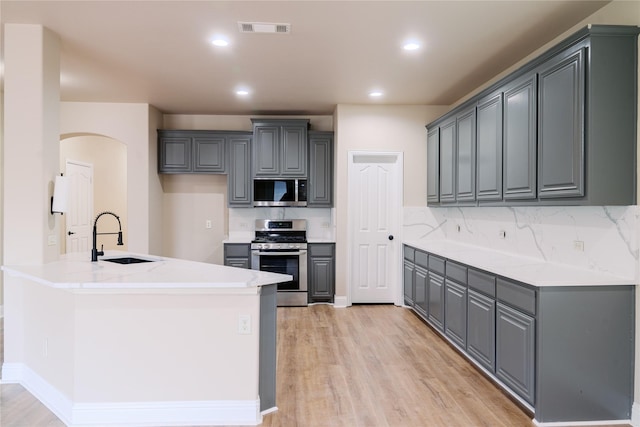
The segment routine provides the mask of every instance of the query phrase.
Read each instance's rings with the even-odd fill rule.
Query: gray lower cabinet
[[[250,244],[238,243],[224,243],[224,265],[240,268],[249,269],[251,268],[251,255]]]
[[[331,243],[312,243],[308,245],[308,284],[309,288],[308,297],[308,302],[312,303],[323,302],[331,303],[334,301],[335,287],[335,244]]]
[[[414,289],[413,297],[414,295],[413,308],[425,317],[428,315],[428,300],[427,296],[428,280],[428,254],[420,250],[415,250],[415,266],[413,283]]]
[[[630,420],[634,389],[633,379],[635,354],[635,285],[593,286],[552,286],[536,287],[494,274],[405,245],[403,249],[405,261],[405,299],[411,294],[413,310],[500,384],[507,391],[532,408],[538,423],[562,423],[595,421]],[[426,282],[427,311],[422,309],[421,282]],[[428,261],[428,270],[422,267],[425,257]]]
[[[468,289],[467,310],[467,352],[479,363],[491,372],[495,372],[495,346],[496,304],[495,300],[471,289]]]
[[[496,332],[496,376],[529,403],[534,404],[535,358],[535,319],[502,303],[498,302],[497,307]]]
[[[414,303],[415,277],[415,249],[407,245],[403,245],[403,286],[404,302],[408,307],[413,307]]]
[[[427,297],[428,299],[428,321],[441,331],[444,331],[444,304],[445,294],[444,277],[441,275],[433,272],[429,272],[427,287],[428,293]]]
[[[305,119],[252,119],[253,127],[253,148],[252,152],[253,166],[253,177],[307,177],[308,152],[308,132],[309,120]]]
[[[269,409],[276,408],[276,382],[277,360],[277,284],[261,286],[260,292],[259,335],[259,384],[260,410],[264,411]]]
[[[244,137],[235,137],[229,140],[228,147],[229,162],[228,173],[228,206],[233,207],[252,207],[252,185],[250,169],[251,155],[251,136]]]
[[[428,132],[427,143],[427,203],[430,205],[438,204],[440,200],[440,152],[439,154],[440,137],[439,128],[437,127]]]
[[[309,145],[309,165],[308,188],[308,207],[333,207],[333,132],[308,131]]]

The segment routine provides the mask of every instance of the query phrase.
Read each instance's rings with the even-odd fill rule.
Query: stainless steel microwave
[[[259,179],[254,179],[253,198],[253,205],[257,207],[265,206],[278,207],[303,207],[307,206],[307,179],[269,178],[261,178]]]

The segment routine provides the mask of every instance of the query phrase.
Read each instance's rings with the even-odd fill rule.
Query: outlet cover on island
[[[579,240],[575,240],[573,243],[574,249],[575,251],[584,252],[584,242]]]

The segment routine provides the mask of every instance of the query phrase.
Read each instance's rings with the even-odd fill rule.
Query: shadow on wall
[[[104,211],[111,211],[120,216],[124,238],[124,246],[117,246],[116,236],[98,236],[98,245],[104,245],[105,249],[127,250],[127,146],[122,142],[102,135],[88,134],[61,135],[60,148],[60,171],[66,175],[76,174],[76,179],[72,179],[70,203],[70,212],[61,216],[60,237],[60,247],[61,253],[90,250],[92,244],[91,237],[93,222],[97,214]],[[117,231],[117,223],[114,218],[114,223],[100,221],[100,231]],[[69,230],[76,234],[69,235]]]

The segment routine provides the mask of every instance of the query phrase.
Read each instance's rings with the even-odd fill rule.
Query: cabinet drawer
[[[308,245],[308,252],[311,257],[334,257],[334,250],[335,244],[321,244],[315,243]]]
[[[536,291],[533,289],[519,283],[498,277],[497,280],[497,299],[535,316],[536,312]]]
[[[437,273],[443,276],[445,275],[445,259],[438,257],[434,255],[429,255],[429,259],[428,266],[429,270]]]
[[[446,274],[447,278],[452,279],[460,284],[467,285],[467,267],[463,265],[450,261],[446,261]]]
[[[404,258],[412,262],[414,261],[414,259],[415,249],[412,247],[405,245],[404,244],[403,250],[403,254]]]
[[[492,297],[496,297],[496,278],[495,276],[475,269],[469,268],[468,273],[468,285],[469,287]]]
[[[225,257],[250,257],[250,244],[224,244],[224,251]]]
[[[415,264],[416,264],[426,269],[428,268],[428,254],[424,252],[417,250],[416,249],[415,256]]]

